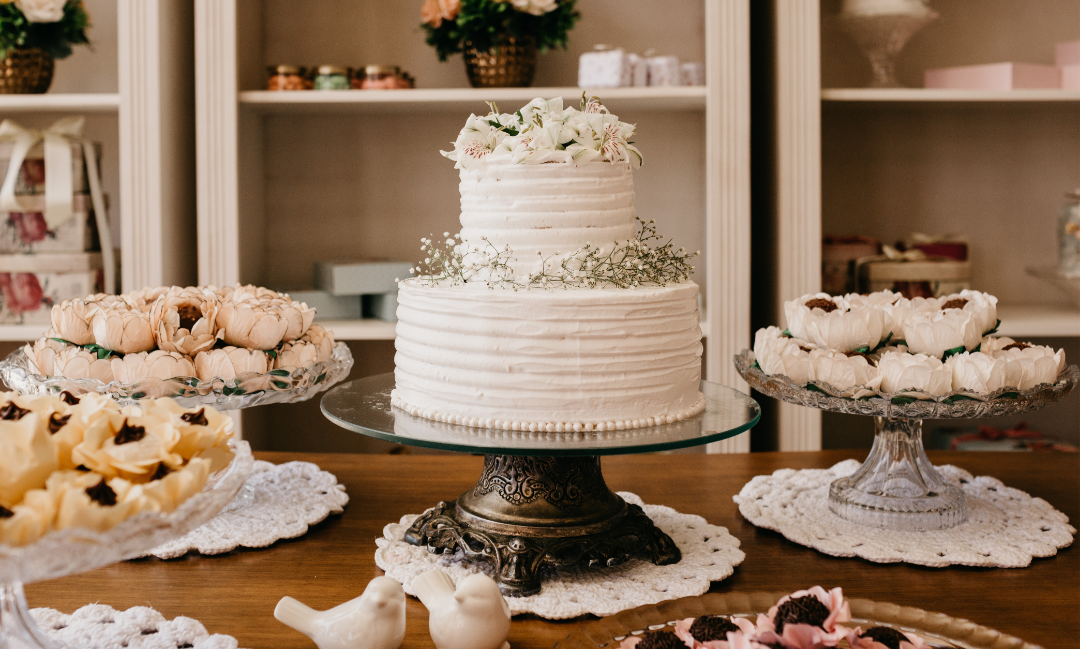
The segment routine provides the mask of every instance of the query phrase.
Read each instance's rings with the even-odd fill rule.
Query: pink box
[[[1080,64],[1064,65],[1060,67],[1061,75],[1061,88],[1069,90],[1080,90]]]
[[[1080,65],[1080,40],[1058,43],[1055,45],[1055,61],[1058,66]]]
[[[1007,62],[1001,63],[926,70],[924,77],[925,88],[938,88],[992,90],[1001,90],[1045,88],[1061,88],[1061,72],[1057,66],[1041,65]]]

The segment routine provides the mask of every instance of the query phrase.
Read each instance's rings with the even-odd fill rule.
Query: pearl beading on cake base
[[[452,415],[410,405],[398,396],[396,390],[391,392],[391,405],[412,415],[437,422],[481,428],[531,432],[597,432],[630,430],[674,423],[694,416],[704,411],[706,403],[704,395],[699,392],[697,401],[689,408],[673,414],[629,420],[601,422],[526,422],[487,418],[481,418]]]

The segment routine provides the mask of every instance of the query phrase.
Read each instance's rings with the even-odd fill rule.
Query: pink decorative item
[[[648,85],[648,75],[647,66],[644,58],[636,54],[631,53],[626,55],[630,64],[631,76],[631,86],[643,87]]]
[[[67,299],[82,297],[102,290],[102,257],[100,253],[77,253],[71,254],[0,255],[0,324],[49,324],[52,305]]]
[[[1069,90],[1080,90],[1080,64],[1073,64],[1069,65],[1064,65],[1059,68],[1061,73],[1061,88]]]
[[[680,70],[679,59],[674,56],[654,56],[646,59],[648,72],[648,86],[675,86],[680,85]]]
[[[1058,43],[1055,45],[1055,63],[1059,66],[1067,66],[1080,65],[1080,40]]]
[[[989,90],[1038,89],[1061,88],[1061,70],[1055,66],[1007,62],[1000,63],[925,70],[925,88]]]
[[[703,63],[699,62],[688,62],[680,64],[680,85],[687,86],[705,86],[705,72]]]

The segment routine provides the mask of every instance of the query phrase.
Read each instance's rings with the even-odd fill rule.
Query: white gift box
[[[99,249],[96,221],[89,194],[76,194],[73,201],[74,217],[67,222],[51,230],[47,228],[44,216],[44,195],[23,196],[23,201],[33,211],[23,212],[0,213],[0,253],[84,252]]]
[[[1080,64],[1074,65],[1066,65],[1060,66],[1061,78],[1061,88],[1069,90],[1080,90]]]
[[[1001,90],[1051,88],[1061,88],[1061,73],[1059,68],[1055,66],[1007,62],[999,63],[926,70],[924,76],[926,88],[976,89],[983,90]]]
[[[76,253],[68,254],[0,255],[0,324],[49,324],[52,306],[66,299],[79,298],[102,291],[103,280],[102,253]]]
[[[648,72],[646,63],[644,58],[636,54],[631,53],[626,55],[630,64],[631,76],[631,86],[642,87],[648,85]]]
[[[674,56],[654,56],[646,59],[648,74],[648,86],[676,86],[680,84],[680,70],[679,59]]]
[[[397,291],[397,279],[406,279],[411,277],[410,268],[416,264],[410,262],[367,261],[363,262],[317,262],[315,268],[315,287],[336,296],[382,294]]]
[[[582,88],[605,88],[627,86],[632,85],[633,79],[629,56],[621,49],[610,49],[583,53],[580,57],[579,63],[578,86]]]
[[[703,63],[699,62],[686,62],[680,64],[680,85],[685,86],[705,86],[705,72]]]
[[[1080,40],[1058,43],[1055,45],[1055,64],[1063,67],[1067,66],[1080,65]]]
[[[16,181],[15,192],[17,196],[43,195],[45,191],[45,166],[43,145],[39,144],[30,150],[22,164],[21,169]],[[75,195],[89,193],[89,187],[82,142],[71,142],[72,164],[72,190]],[[10,142],[0,142],[0,172],[6,172],[15,145]],[[101,143],[93,143],[95,157],[100,169]]]

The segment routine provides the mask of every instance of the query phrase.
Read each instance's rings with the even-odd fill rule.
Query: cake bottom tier
[[[450,287],[426,286],[413,279],[400,284],[393,405],[417,416],[441,422],[489,428],[535,431],[623,430],[672,423],[703,411],[706,402],[699,390],[702,351],[696,283],[688,282],[663,287],[586,289],[526,290],[490,289],[477,283]]]

